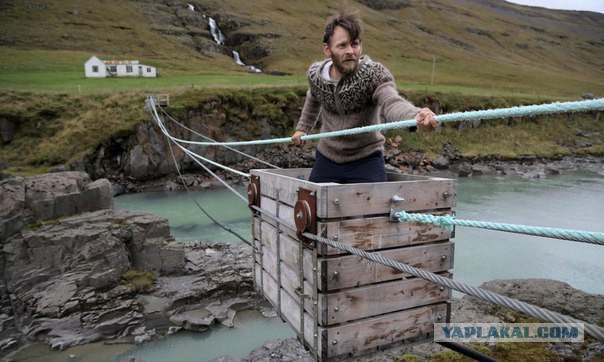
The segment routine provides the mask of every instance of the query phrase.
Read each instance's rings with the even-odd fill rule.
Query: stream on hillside
[[[575,172],[542,179],[531,179],[482,177],[458,179],[456,215],[458,219],[475,220],[600,232],[604,232],[604,177],[595,173]],[[604,294],[604,283],[601,278],[604,273],[604,247],[590,244],[464,227],[457,227],[454,240],[456,244],[454,274],[456,280],[476,286],[493,279],[532,278],[544,278],[560,280],[589,293]],[[48,346],[39,344],[26,349],[15,357],[15,361],[88,361],[126,361],[129,356],[135,356],[147,362],[172,361],[190,361],[203,362],[222,355],[228,355],[241,358],[247,356],[251,350],[272,339],[296,337],[288,325],[275,318],[266,320],[258,312],[248,311],[237,314],[234,328],[217,327],[207,332],[181,332],[167,338],[138,345],[106,345],[98,343],[70,348],[62,352],[49,352]],[[155,192],[124,195],[115,198],[114,207],[152,212],[169,219],[173,236],[184,242],[191,240],[239,242],[237,238],[214,225],[197,207],[191,199],[193,197],[214,217],[247,238],[251,238],[249,208],[239,199],[223,188],[191,192]]]

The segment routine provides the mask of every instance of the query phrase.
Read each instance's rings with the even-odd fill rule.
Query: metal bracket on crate
[[[316,192],[302,188],[298,188],[297,191],[298,195],[298,199],[295,204],[294,209],[294,220],[298,238],[302,240],[307,244],[312,243],[312,241],[301,234],[308,232],[313,234],[317,234],[316,209]]]
[[[394,223],[399,223],[400,221],[399,215],[398,213],[403,210],[399,208],[391,208],[390,211],[389,218],[389,222]]]
[[[260,202],[261,198],[260,189],[260,183],[259,176],[252,174],[250,182],[248,185],[248,190],[247,194],[248,198],[248,205],[253,212],[256,211],[251,207],[254,206],[260,208]]]
[[[391,208],[390,211],[389,220],[390,222],[395,223],[400,222],[399,218],[397,214],[398,212],[403,211],[400,207],[400,203],[401,205],[405,200],[404,198],[397,195],[393,195],[390,200],[391,204],[395,205],[399,205],[399,207]]]

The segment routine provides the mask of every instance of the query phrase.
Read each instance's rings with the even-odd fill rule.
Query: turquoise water
[[[456,215],[457,219],[476,220],[534,226],[564,228],[587,231],[604,232],[604,177],[591,173],[575,173],[542,179],[495,179],[491,177],[464,178],[458,180]],[[604,246],[457,226],[454,239],[455,245],[454,279],[476,286],[493,279],[528,278],[545,278],[563,281],[574,287],[591,293],[604,294]],[[278,318],[265,319],[255,312],[238,313],[235,328],[218,328],[208,332],[182,332],[162,340],[154,341],[137,346],[107,346],[100,343],[72,348],[60,353],[48,353],[48,347],[39,345],[29,350],[33,354],[36,347],[43,359],[22,357],[16,361],[65,361],[69,353],[77,354],[79,361],[126,361],[129,356],[136,356],[147,362],[171,361],[202,362],[223,355],[242,357],[269,340],[294,337],[293,331]],[[191,192],[162,192],[125,195],[114,198],[114,207],[152,212],[168,218],[174,235],[179,240],[198,240],[238,242],[238,238],[213,225],[192,200],[193,197],[214,217],[246,238],[251,238],[250,212],[245,203],[226,189]]]
[[[497,179],[489,177],[459,178],[457,188],[456,218],[462,219],[506,223],[522,225],[604,232],[604,177],[591,173],[576,173],[555,176],[545,179],[523,179],[517,178]],[[604,274],[604,246],[465,227],[457,227],[454,240],[456,244],[454,279],[476,285],[494,279],[523,278],[548,278],[564,281],[576,288],[592,293],[604,294],[604,283],[596,276]],[[114,198],[114,207],[152,212],[169,219],[172,233],[178,240],[195,240],[240,242],[238,238],[226,232],[216,225],[199,210],[193,198],[216,219],[225,224],[248,240],[251,238],[250,212],[246,203],[225,189],[189,192],[157,192],[124,195]]]
[[[589,173],[575,173],[543,179],[519,180],[498,180],[490,178],[470,179],[460,179],[458,183],[458,195],[457,218],[532,226],[561,228],[597,232],[604,232],[604,177]],[[591,293],[604,294],[604,282],[601,277],[604,273],[604,246],[547,238],[457,226],[454,240],[456,244],[454,279],[477,286],[484,281],[496,279],[527,278],[545,278],[563,281],[574,287]]]
[[[251,214],[246,202],[226,189],[212,189],[214,190],[191,191],[166,191],[150,192],[122,195],[114,198],[114,208],[132,210],[144,211],[168,218],[172,235],[178,240],[184,241],[197,240],[204,241],[241,242],[237,236],[227,232],[208,217],[199,207],[200,205],[212,218],[231,229],[247,240],[251,240]],[[247,199],[246,189],[240,188],[235,189]]]

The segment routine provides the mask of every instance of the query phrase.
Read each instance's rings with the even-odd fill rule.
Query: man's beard
[[[339,73],[343,75],[347,75],[351,74],[355,72],[358,66],[358,61],[357,59],[353,57],[352,59],[355,63],[348,61],[341,61],[337,59],[333,59],[333,63]]]

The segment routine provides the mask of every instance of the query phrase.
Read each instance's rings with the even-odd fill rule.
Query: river
[[[456,215],[458,219],[475,220],[533,226],[563,228],[586,231],[604,232],[604,177],[593,173],[576,172],[542,179],[501,178],[487,177],[462,178],[458,180]],[[530,278],[544,278],[560,280],[589,293],[604,294],[604,283],[601,277],[604,273],[604,246],[465,227],[456,227],[454,279],[476,286],[493,279]],[[17,356],[16,361],[125,361],[130,356],[136,356],[147,362],[172,361],[190,361],[203,362],[221,355],[244,357],[253,349],[272,339],[295,337],[293,331],[284,323],[277,319],[264,319],[257,313],[248,311],[237,315],[235,328],[217,328],[209,332],[182,332],[168,338],[136,346],[109,346],[99,343],[71,348],[63,352],[49,353],[46,345],[33,346]],[[179,241],[195,240],[239,242],[236,236],[231,235],[212,223],[198,208],[192,197],[214,217],[247,239],[251,238],[249,209],[246,204],[226,189],[191,192],[156,192],[125,195],[114,198],[114,207],[152,212],[169,219],[172,233]],[[77,359],[68,359],[71,353]]]

